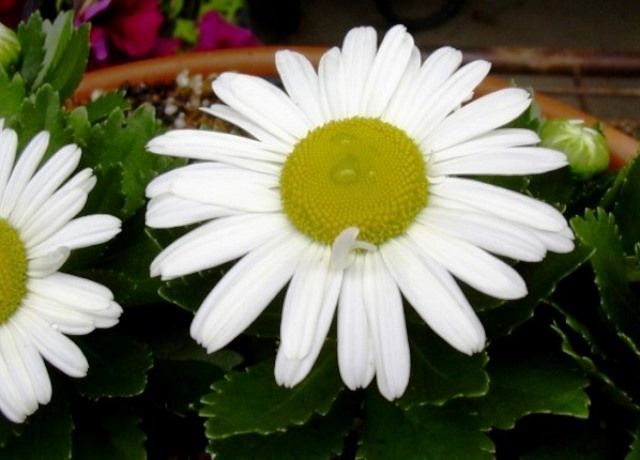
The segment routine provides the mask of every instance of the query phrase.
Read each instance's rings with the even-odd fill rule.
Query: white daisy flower
[[[92,215],[74,218],[81,211],[96,180],[90,169],[84,169],[67,181],[80,162],[81,150],[75,145],[67,145],[59,150],[37,170],[49,144],[49,133],[42,132],[33,138],[16,161],[17,136],[14,130],[4,128],[0,118],[0,411],[11,421],[19,423],[36,410],[39,404],[49,403],[52,389],[43,358],[70,377],[84,377],[89,364],[78,346],[63,334],[76,335],[86,334],[97,328],[107,328],[116,324],[122,311],[107,288],[94,282],[58,271],[67,259],[71,250],[106,242],[120,231],[120,220],[109,215]]]
[[[557,151],[534,147],[540,138],[529,130],[500,128],[520,115],[531,104],[528,92],[514,88],[498,91],[462,106],[489,71],[490,64],[480,60],[461,67],[462,53],[447,46],[436,51],[424,62],[404,26],[389,30],[378,49],[375,30],[368,27],[352,29],[341,46],[323,54],[317,74],[304,56],[292,51],[277,52],[276,64],[286,92],[257,77],[224,72],[212,85],[224,104],[202,109],[242,128],[252,139],[225,133],[190,130],[171,131],[152,140],[147,147],[154,153],[202,160],[162,175],[149,184],[147,222],[150,227],[167,228],[208,221],[168,246],[151,264],[151,274],[166,280],[200,271],[242,257],[215,287],[198,310],[190,334],[211,353],[223,347],[249,326],[289,281],[282,314],[281,337],[274,374],[278,383],[293,387],[306,376],[320,352],[337,307],[339,372],[350,389],[366,387],[375,375],[381,393],[390,400],[403,395],[410,376],[410,357],[402,300],[403,295],[427,324],[454,348],[470,355],[484,348],[485,331],[454,277],[482,292],[503,299],[521,298],[527,293],[524,281],[512,267],[489,253],[525,261],[540,261],[548,250],[563,252],[573,250],[572,234],[563,216],[549,205],[517,193],[457,175],[505,175],[541,173],[565,166],[566,158]]]

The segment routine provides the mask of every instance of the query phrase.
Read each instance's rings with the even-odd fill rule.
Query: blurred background
[[[463,49],[467,60],[482,58],[493,62],[493,73],[567,102],[637,137],[640,133],[640,0],[387,0],[120,0],[0,0],[0,21],[12,27],[37,8],[45,17],[54,18],[60,9],[73,10],[76,24],[92,23],[90,69],[133,60],[188,51],[253,46],[261,44],[339,45],[348,29],[360,25],[373,25],[381,34],[395,23],[406,24],[414,35],[417,44],[426,53],[442,45],[451,45]]]

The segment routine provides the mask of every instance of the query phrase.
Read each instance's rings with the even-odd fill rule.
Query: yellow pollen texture
[[[329,244],[347,227],[357,227],[361,230],[358,239],[378,245],[404,232],[427,203],[427,179],[423,156],[416,143],[401,130],[376,118],[353,117],[348,119],[333,121],[313,130],[297,144],[285,163],[280,180],[281,197],[285,213],[294,226],[316,241]]]
[[[5,323],[18,308],[26,292],[27,266],[26,252],[23,244],[16,230],[5,220],[0,217],[0,324]]]

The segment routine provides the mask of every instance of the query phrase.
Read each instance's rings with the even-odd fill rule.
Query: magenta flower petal
[[[107,60],[109,55],[108,39],[104,29],[98,26],[93,26],[90,32],[90,36],[91,52],[94,59],[98,62],[103,62]]]
[[[152,54],[156,56],[163,56],[176,54],[179,50],[182,45],[182,41],[180,39],[171,37],[158,37],[155,43]]]
[[[149,53],[155,45],[163,19],[157,0],[141,0],[137,1],[119,0],[113,0],[113,8],[118,10],[107,22],[105,26],[110,39],[114,46],[129,56],[138,57]]]
[[[210,50],[222,48],[233,48],[259,45],[259,42],[250,30],[235,25],[225,21],[219,13],[215,11],[211,11],[202,16],[199,23],[199,39],[194,49],[199,50]]]
[[[85,3],[77,12],[74,21],[74,25],[78,26],[83,23],[88,22],[97,15],[108,8],[110,5],[112,0],[97,0]]]

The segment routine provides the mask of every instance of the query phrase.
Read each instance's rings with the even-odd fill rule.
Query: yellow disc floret
[[[16,230],[5,220],[0,217],[0,325],[7,321],[17,309],[26,293],[27,265],[26,251],[22,242]]]
[[[372,118],[356,117],[330,122],[310,132],[297,144],[285,163],[280,180],[281,195],[285,214],[298,229],[313,239],[329,245],[346,227],[357,227],[360,231],[358,239],[375,244],[380,244],[404,232],[427,203],[427,179],[423,156],[417,144],[403,131],[381,120]]]

